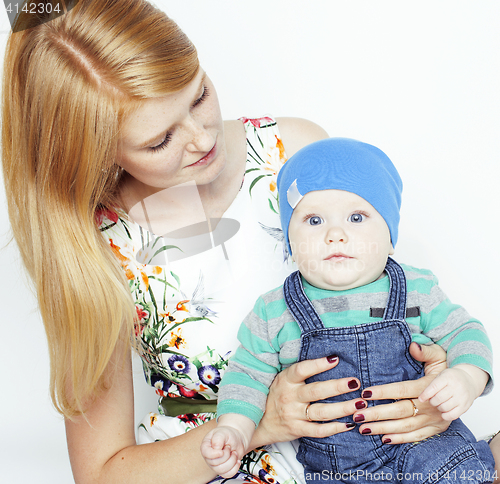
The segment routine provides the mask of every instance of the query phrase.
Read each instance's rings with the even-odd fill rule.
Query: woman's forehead
[[[199,97],[206,79],[206,74],[201,68],[194,79],[181,90],[156,98],[152,98],[141,101],[136,108],[129,115],[125,117],[122,123],[121,134],[121,139],[126,143],[139,148],[147,145],[156,140],[156,138],[169,129],[178,119],[185,111],[189,109],[194,101]]]

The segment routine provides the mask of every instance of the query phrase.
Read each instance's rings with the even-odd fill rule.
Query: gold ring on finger
[[[312,403],[308,403],[305,410],[305,415],[307,420],[311,422],[314,421],[310,418],[309,414],[309,411],[311,404]]]
[[[410,399],[408,399],[411,403],[413,407],[413,412],[412,417],[415,417],[418,413],[419,411],[414,401]]]

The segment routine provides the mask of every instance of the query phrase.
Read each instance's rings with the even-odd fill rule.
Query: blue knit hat
[[[318,141],[306,146],[293,155],[281,168],[277,181],[281,222],[285,240],[290,254],[291,250],[288,235],[288,228],[293,211],[303,196],[312,191],[331,189],[338,189],[354,193],[369,202],[385,220],[390,231],[392,246],[396,246],[400,216],[402,181],[396,169],[388,157],[376,147],[355,140],[343,138],[331,138]]]

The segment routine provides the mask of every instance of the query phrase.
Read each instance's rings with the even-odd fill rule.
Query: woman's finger
[[[383,435],[383,440],[387,437],[394,443],[395,435],[398,443],[405,442],[409,442],[407,434],[419,431],[419,436],[425,435],[425,438],[436,434],[436,429],[443,431],[447,429],[450,423],[444,420],[440,411],[433,407],[428,403],[422,403],[414,399],[413,402],[417,405],[418,413],[413,417],[413,405],[410,406],[411,402],[397,402],[394,404],[384,405],[380,417],[386,419],[381,421],[363,421],[360,426],[360,432],[365,432],[365,434],[372,434]],[[386,413],[393,405],[397,410],[398,406],[402,414],[402,418],[396,419],[387,419]],[[371,407],[365,412],[368,416],[368,410],[372,410],[381,411],[376,407]],[[405,405],[407,408],[402,408],[401,404]]]
[[[303,383],[307,378],[323,372],[334,367],[338,364],[339,360],[338,356],[333,355],[329,357],[305,360],[296,363],[283,371],[288,382],[294,384]]]
[[[326,422],[351,415],[355,412],[367,407],[365,401],[358,399],[348,401],[333,403],[315,403],[311,404],[306,407],[305,419],[306,421],[308,416],[310,420],[316,422]]]
[[[436,344],[426,345],[420,345],[416,343],[411,343],[409,349],[411,356],[418,361],[425,363],[425,375],[433,374],[436,375],[447,369],[446,358],[446,353],[441,346]]]
[[[394,400],[403,399],[417,399],[424,389],[432,382],[436,375],[428,375],[416,380],[412,380],[392,383],[365,388],[362,392],[362,398],[369,400],[377,400],[390,399]]]
[[[416,442],[432,437],[440,432],[444,432],[449,426],[451,422],[446,422],[442,419],[441,422],[431,425],[425,425],[422,427],[406,433],[388,433],[382,436],[382,441],[386,444],[406,444],[412,442]]]
[[[423,377],[418,380],[407,381],[401,382],[397,382],[365,388],[361,393],[362,397],[367,400],[399,399],[418,398],[422,390],[427,387],[427,383],[420,381],[427,377]],[[429,384],[432,380],[428,380]]]
[[[427,427],[427,416],[416,416],[405,419],[393,420],[389,420],[381,422],[370,422],[359,426],[359,432],[368,435],[374,435],[389,434],[399,432],[402,434],[406,434],[410,432],[421,430]]]
[[[420,441],[426,439],[446,430],[447,426],[443,425],[436,425],[434,426],[425,426],[421,428],[405,433],[401,433],[393,434],[389,433],[382,436],[382,440],[385,444],[389,444],[391,445],[395,444],[410,443]]]
[[[361,404],[366,405],[365,401],[358,399],[348,401],[333,403],[316,403],[308,404],[304,407],[302,418],[295,423],[294,430],[296,434],[295,438],[305,436],[309,437],[322,438],[330,436],[340,432],[352,430],[357,425],[348,421],[348,423],[335,421],[336,419],[352,415]]]
[[[306,437],[319,438],[324,438],[343,432],[349,431],[355,429],[356,425],[352,423],[344,423],[336,421],[325,423],[324,424],[311,422],[306,422],[302,429],[301,428],[300,436]]]
[[[376,405],[357,411],[353,416],[353,420],[356,422],[367,422],[391,420],[405,419],[413,416],[414,410],[413,402],[419,411],[419,404],[422,405],[416,400],[404,399],[390,404]]]
[[[301,387],[298,393],[299,400],[303,402],[314,402],[337,396],[343,394],[351,392],[359,388],[360,382],[355,378],[343,378],[339,379],[336,379],[310,383]]]

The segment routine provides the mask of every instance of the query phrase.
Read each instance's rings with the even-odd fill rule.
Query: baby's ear
[[[389,251],[389,255],[393,255],[395,252],[395,250],[393,246],[392,245],[391,243],[391,247]]]

